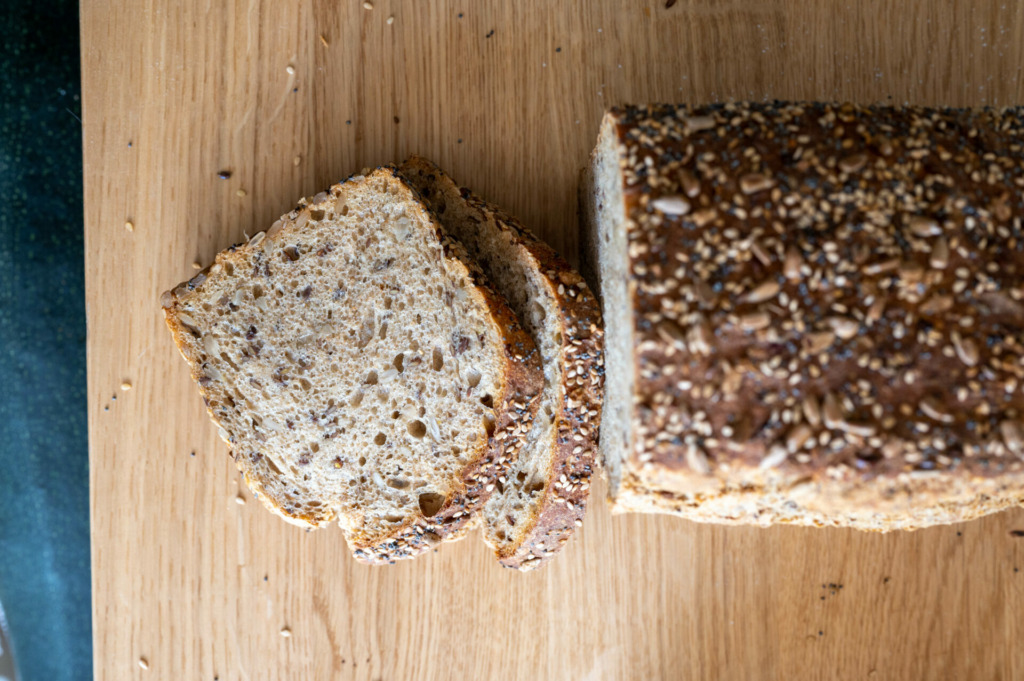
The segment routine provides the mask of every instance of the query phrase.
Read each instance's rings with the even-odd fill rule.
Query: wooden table
[[[243,489],[163,324],[158,295],[228,245],[266,227],[297,200],[362,167],[425,153],[484,196],[509,208],[570,259],[576,254],[575,186],[605,108],[614,103],[768,97],[970,105],[1023,104],[1024,3],[1001,0],[733,0],[518,2],[375,0],[371,10],[360,0],[99,0],[82,4],[93,597],[96,679],[683,679],[1024,679],[1024,538],[1024,512],[1014,511],[966,525],[884,536],[837,530],[718,528],[667,517],[610,517],[599,485],[586,525],[558,561],[526,576],[499,568],[480,541],[465,541],[413,562],[380,569],[357,565],[334,527],[308,534],[273,518]]]

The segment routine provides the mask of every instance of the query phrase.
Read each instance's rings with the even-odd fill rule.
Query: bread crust
[[[1019,504],[1024,497],[1024,448],[1021,441],[1023,404],[1020,336],[1024,328],[1024,259],[1020,247],[1024,153],[1024,112],[777,102],[699,107],[660,105],[611,109],[602,126],[617,146],[628,243],[629,303],[633,338],[632,363],[634,375],[631,441],[622,456],[622,479],[612,503],[618,511],[667,512],[698,520],[730,523],[832,525],[883,531],[958,522]]]
[[[494,430],[463,469],[445,503],[434,516],[426,517],[418,513],[383,534],[345,533],[354,557],[365,563],[384,564],[415,556],[444,542],[461,538],[474,522],[475,512],[491,494],[488,489],[508,458],[516,456],[520,433],[529,429],[543,382],[538,353],[529,335],[525,333],[503,300],[492,291],[482,273],[467,256],[459,244],[451,240],[393,166],[382,166],[373,171],[355,175],[310,199],[304,199],[265,234],[261,232],[245,243],[233,246],[218,255],[213,265],[161,297],[165,319],[179,350],[190,366],[193,377],[206,401],[215,385],[204,384],[196,339],[179,317],[179,301],[199,290],[214,268],[242,264],[249,252],[266,240],[280,240],[302,226],[311,211],[321,209],[346,190],[345,183],[363,180],[365,175],[381,174],[408,194],[416,209],[429,219],[449,267],[462,270],[474,284],[470,293],[489,311],[490,321],[501,340],[503,389],[500,395],[493,395],[495,415]],[[332,510],[326,507],[319,514],[301,511],[270,494],[260,478],[250,474],[228,434],[222,428],[222,433],[248,486],[267,508],[287,521],[308,528],[315,528],[336,519]],[[208,408],[211,418],[217,423],[216,415]]]
[[[545,320],[544,333],[557,333],[561,339],[558,360],[563,368],[561,385],[552,387],[556,412],[554,416],[555,440],[540,500],[529,517],[517,520],[516,529],[524,522],[526,528],[515,542],[500,542],[484,533],[503,566],[525,570],[538,567],[557,553],[583,521],[597,451],[603,381],[603,332],[598,302],[581,276],[554,250],[538,239],[515,218],[457,184],[437,166],[424,158],[413,156],[399,168],[421,192],[442,223],[451,218],[448,204],[461,201],[481,230],[492,230],[511,234],[518,266],[539,274],[554,303]]]

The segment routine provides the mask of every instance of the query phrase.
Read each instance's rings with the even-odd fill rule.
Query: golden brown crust
[[[559,358],[563,371],[553,422],[556,439],[540,500],[531,516],[517,520],[517,529],[525,522],[527,527],[521,542],[507,542],[496,548],[499,561],[507,567],[532,570],[555,555],[582,523],[595,461],[603,380],[602,331],[599,305],[586,283],[560,255],[537,238],[514,217],[458,185],[438,167],[426,159],[414,156],[402,164],[401,171],[411,177],[432,209],[444,220],[446,202],[461,201],[470,211],[479,225],[511,233],[513,242],[527,266],[541,275],[553,299],[558,317],[544,327],[543,333],[557,332],[561,339]]]
[[[637,509],[643,496],[665,495],[650,508],[676,508],[682,515],[707,519],[726,507],[710,501],[744,489],[777,499],[800,483],[819,491],[797,504],[813,524],[872,525],[872,512],[887,519],[880,528],[956,520],[1016,503],[1024,473],[1022,335],[1024,328],[1024,254],[1021,239],[1024,114],[1020,111],[868,107],[818,103],[742,103],[696,108],[661,106],[614,109],[607,118],[619,145],[626,213],[635,349],[634,446],[624,459],[621,507]],[[890,511],[882,491],[895,487],[905,491],[897,511]],[[991,488],[1000,497],[987,500],[972,492]]]

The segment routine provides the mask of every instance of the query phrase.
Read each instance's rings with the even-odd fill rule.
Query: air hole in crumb
[[[393,300],[390,296],[386,296],[384,300],[384,305],[385,309],[390,310],[392,306],[393,302]]]
[[[478,385],[481,379],[481,375],[479,371],[471,368],[467,373],[467,380],[469,387],[474,388]]]
[[[344,217],[348,215],[349,210],[349,206],[347,205],[343,205],[340,211],[340,215]]]
[[[499,494],[504,494],[505,488],[504,490],[504,486],[500,480],[495,480],[495,482],[496,488]]]
[[[493,397],[489,394],[484,394],[480,399],[481,404],[489,408],[493,408]]]
[[[374,385],[378,383],[378,376],[376,371],[370,371],[365,379],[365,383],[370,385]]]
[[[399,478],[392,478],[387,483],[389,487],[400,490],[408,487],[409,483],[407,480]]]
[[[400,415],[400,412],[396,410],[394,411],[393,411],[391,416],[393,420],[394,419],[398,419]]]
[[[516,479],[519,484],[521,484],[525,482],[526,478],[526,473],[522,471],[517,474]]]
[[[486,432],[488,437],[492,437],[495,431],[495,420],[493,416],[489,414],[485,414],[483,417],[483,421]]]
[[[311,210],[309,216],[310,219],[314,221],[319,221],[324,219],[325,214],[325,210]]]
[[[358,460],[358,464],[361,466],[365,465],[367,460],[366,460],[365,456],[360,456]]]
[[[426,411],[424,406],[420,406],[418,409],[418,414],[421,418],[422,417],[424,416]]]
[[[422,514],[426,517],[432,517],[440,511],[445,501],[445,497],[440,494],[432,492],[427,492],[419,495],[419,507]]]
[[[403,521],[404,517],[396,515],[385,515],[385,520],[390,523],[399,523]]]
[[[426,427],[424,423],[418,420],[413,420],[408,425],[408,430],[409,434],[418,439],[423,438],[426,433]]]
[[[304,378],[299,378],[301,388],[307,391],[311,389],[312,385],[308,380]]]
[[[374,443],[379,446],[386,444],[386,435],[383,433],[377,433],[374,439]]]
[[[526,492],[532,495],[542,491],[544,488],[544,480],[533,480],[526,488]]]
[[[386,339],[387,335],[388,327],[388,322],[383,322],[380,329],[379,336],[380,339]]]
[[[400,373],[404,371],[404,353],[400,353],[396,355],[393,361],[394,368]]]
[[[234,268],[232,264],[228,262],[223,264],[223,268],[224,272],[227,276],[231,276],[234,272]]]
[[[501,541],[505,541],[506,537],[504,530],[498,530],[495,536]]]
[[[442,371],[444,364],[443,354],[440,348],[434,347],[432,356],[433,360],[432,362],[432,366],[435,371]]]
[[[422,324],[422,318],[421,314],[417,313],[415,317],[416,324]]]
[[[298,260],[300,255],[298,249],[294,246],[290,246],[285,248],[284,248],[282,252],[284,257],[293,262]]]

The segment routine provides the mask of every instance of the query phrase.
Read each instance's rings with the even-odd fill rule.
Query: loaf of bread
[[[338,520],[357,559],[382,564],[415,555],[443,541],[458,538],[475,523],[485,502],[521,448],[537,406],[543,375],[535,344],[458,243],[451,239],[392,166],[351,178],[308,200],[242,245],[219,254],[214,265],[162,297],[166,321],[248,486],[270,509],[290,521],[310,528]]]
[[[582,278],[569,264],[507,213],[460,187],[436,165],[422,158],[412,157],[398,169],[421,194],[449,234],[461,242],[499,293],[503,295],[538,347],[546,380],[536,417],[512,468],[497,481],[497,490],[486,503],[482,515],[484,536],[504,566],[532,570],[558,553],[583,520],[595,462],[603,379],[602,358],[602,334],[598,303]]]
[[[600,443],[616,511],[666,512],[697,520],[726,523],[829,525],[875,530],[910,529],[970,519],[1020,504],[1024,496],[1024,294],[1021,190],[1024,185],[1024,111],[869,107],[815,103],[737,103],[703,107],[663,106],[617,108],[606,114],[581,196],[592,239],[588,258],[600,287],[606,323],[607,383]]]

